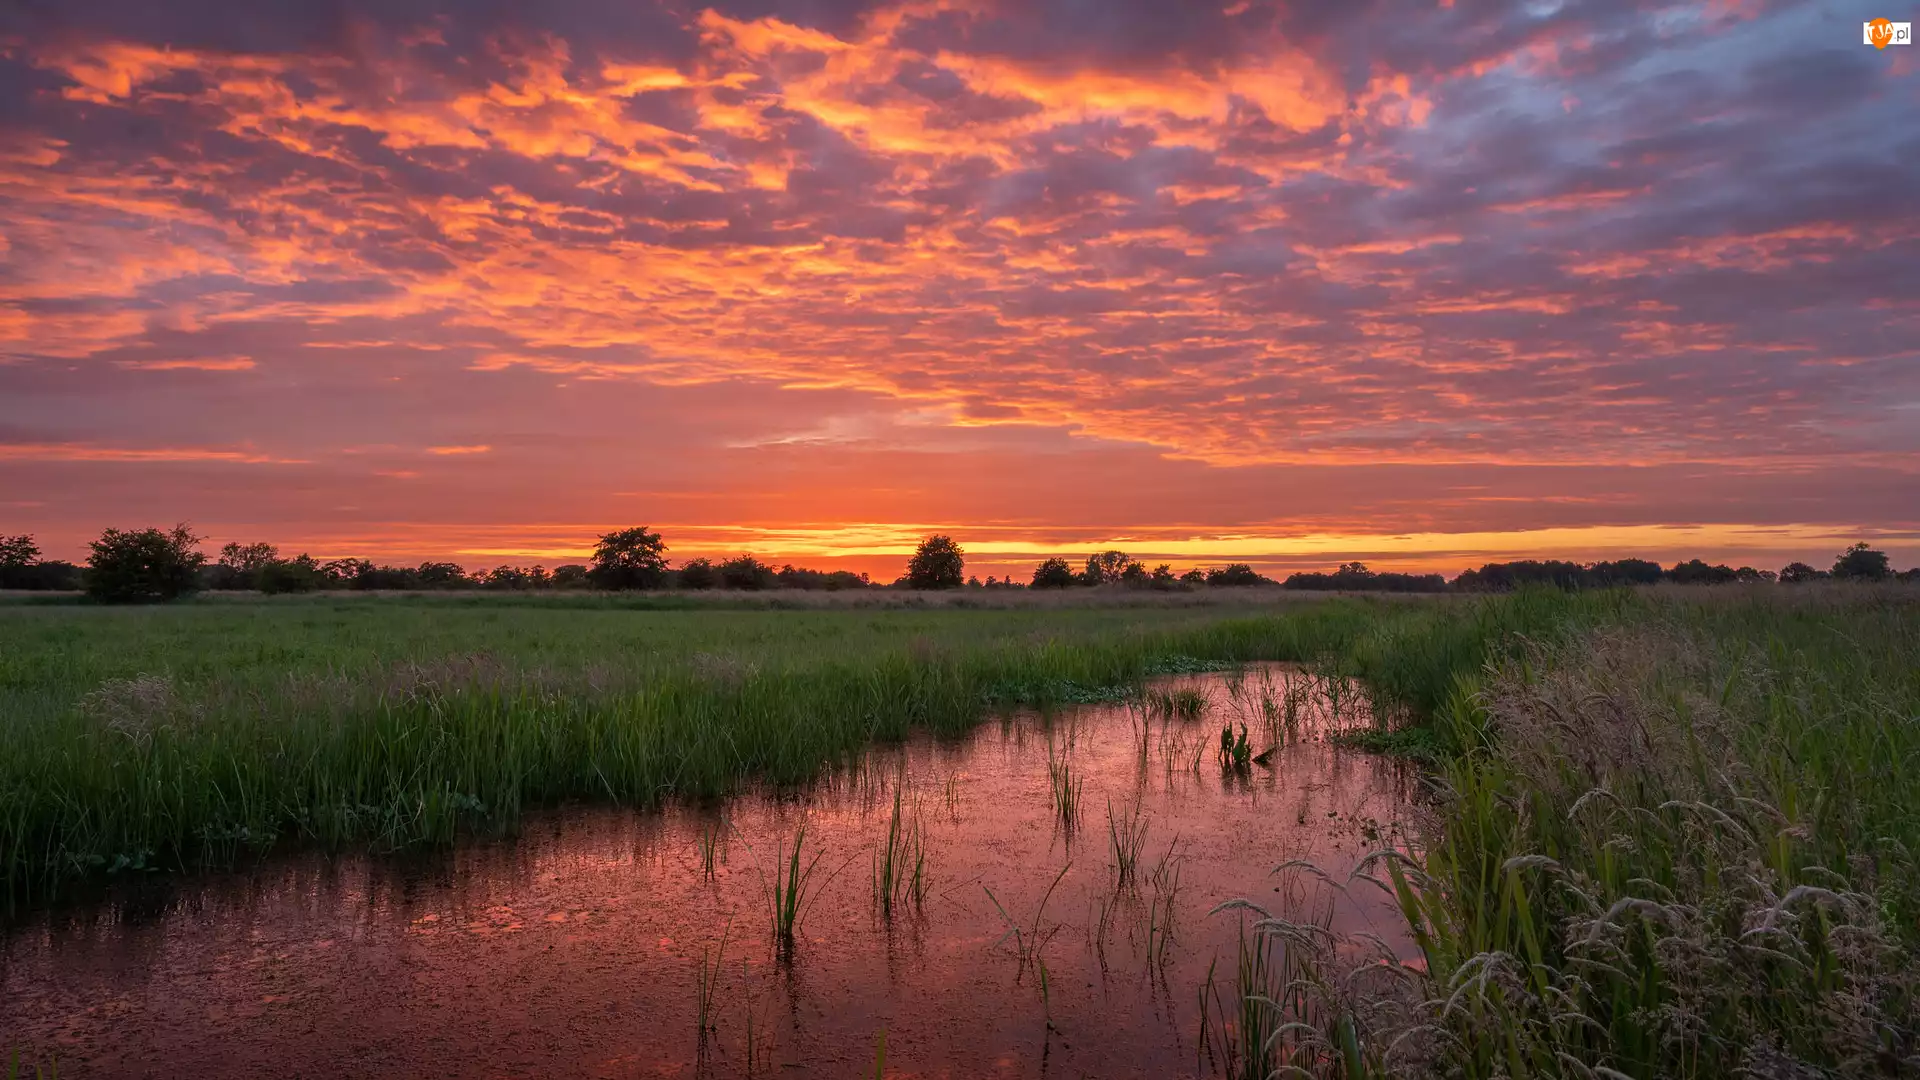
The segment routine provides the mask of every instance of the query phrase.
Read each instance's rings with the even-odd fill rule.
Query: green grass
[[[509,829],[526,808],[571,799],[651,802],[721,795],[751,781],[799,784],[881,740],[962,733],[994,706],[1119,699],[1148,676],[1263,659],[1310,662],[1317,687],[1367,695],[1375,724],[1343,739],[1435,762],[1441,789],[1433,826],[1368,864],[1368,878],[1395,893],[1425,955],[1424,970],[1337,970],[1353,957],[1278,919],[1254,927],[1264,942],[1292,947],[1272,1024],[1274,1058],[1308,1074],[1548,1077],[1910,1074],[1920,1070],[1920,615],[1920,590],[1833,585],[1280,603],[1264,607],[1157,606],[653,611],[588,596],[575,603],[479,598],[299,598],[134,610],[0,603],[0,887],[12,901],[43,897],[81,878],[233,859],[283,843],[402,845],[451,841],[461,829]],[[805,883],[788,852],[773,926]],[[1038,953],[1039,917],[1014,934],[1023,954]],[[1285,703],[1247,700],[1272,725]]]
[[[1920,1071],[1920,864],[1920,590],[1839,586],[1821,589],[1658,590],[1616,594],[1599,610],[1534,596],[1518,604],[1564,604],[1566,617],[1505,641],[1474,663],[1447,664],[1448,638],[1382,630],[1369,677],[1428,707],[1432,721],[1349,735],[1361,745],[1417,752],[1439,762],[1440,796],[1433,826],[1372,858],[1352,888],[1386,887],[1396,895],[1425,960],[1415,970],[1342,956],[1278,917],[1258,924],[1270,947],[1318,950],[1295,984],[1312,991],[1279,1009],[1282,1059],[1312,1076],[1667,1077],[1913,1075]]]
[[[722,795],[751,780],[798,785],[878,741],[900,740],[915,729],[956,736],[994,707],[1116,698],[1155,673],[1201,670],[1248,660],[1348,656],[1360,670],[1377,661],[1372,639],[1483,636],[1486,604],[1290,601],[1263,608],[1191,606],[768,610],[642,610],[600,598],[326,597],[202,601],[140,609],[0,603],[0,720],[9,752],[0,759],[0,889],[12,903],[43,898],[85,877],[235,860],[285,843],[368,844],[378,849],[451,841],[462,829],[511,830],[525,808],[584,798],[637,805]],[[1427,645],[1450,657],[1474,644]]]

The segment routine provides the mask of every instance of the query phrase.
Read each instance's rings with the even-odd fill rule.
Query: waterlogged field
[[[960,741],[910,740],[784,797],[753,789],[723,803],[639,815],[588,807],[530,817],[520,838],[416,858],[280,859],[260,872],[120,891],[115,904],[49,912],[15,931],[0,1022],[43,1056],[59,1051],[67,1076],[625,1076],[870,1075],[882,1037],[894,1075],[1078,1075],[1167,1079],[1231,1069],[1251,913],[1213,910],[1240,897],[1299,908],[1343,934],[1374,934],[1395,961],[1418,956],[1389,894],[1341,895],[1307,873],[1272,877],[1268,860],[1303,858],[1344,876],[1410,811],[1418,780],[1411,766],[1324,743],[1329,730],[1362,721],[1363,700],[1298,672],[1261,669],[1242,676],[1190,676],[1155,682],[1156,696],[1129,706],[1083,706],[985,724]],[[1244,723],[1267,759],[1220,767],[1218,729]]]
[[[297,1059],[330,1075],[413,1074],[381,1038],[434,1038],[434,1018],[469,1007],[519,1038],[467,1074],[739,1075],[805,1065],[812,1074],[1515,1076],[1907,1075],[1919,1070],[1920,592],[1831,586],[1172,606],[646,611],[615,604],[310,598],[134,611],[0,605],[0,872],[14,911],[0,981],[11,1010],[0,1038],[68,1075],[166,1074],[227,1041],[244,1062],[259,1032],[355,1032],[340,1057]],[[378,1014],[315,1008],[355,965],[384,972]],[[1359,730],[1285,738],[1287,705],[1350,714]],[[1264,661],[1292,661],[1317,696],[1244,692]],[[1191,845],[1168,937],[1155,930],[1176,830]],[[1201,703],[1178,707],[1161,677],[1214,668]],[[103,1050],[115,1016],[146,1035]],[[284,1029],[269,1014],[289,994],[305,1001]],[[1417,754],[1418,775],[1362,749]],[[1136,716],[1166,714],[1136,746]]]

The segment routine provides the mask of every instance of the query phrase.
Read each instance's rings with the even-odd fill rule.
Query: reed
[[[1057,819],[1063,829],[1070,834],[1077,829],[1080,818],[1081,797],[1084,782],[1075,775],[1069,759],[1065,756],[1055,756],[1050,742],[1049,747],[1049,777],[1051,801]]]
[[[1110,798],[1107,803],[1107,815],[1110,853],[1113,858],[1116,889],[1131,889],[1137,885],[1136,874],[1149,825],[1137,799],[1125,813],[1117,813]]]
[[[886,834],[873,857],[873,894],[884,919],[891,920],[897,909],[909,908],[922,909],[929,884],[926,876],[924,829],[916,809],[909,817],[904,805],[905,779],[903,775],[895,787]]]
[[[824,851],[815,851],[810,859],[803,862],[803,848],[806,829],[803,823],[796,829],[790,853],[786,850],[783,840],[776,849],[775,872],[771,882],[771,925],[776,946],[783,955],[790,955],[796,940],[796,931],[801,918],[818,891],[814,888],[816,872]]]
[[[704,946],[697,974],[697,1022],[700,1041],[703,1045],[715,1029],[714,1000],[731,924],[731,918],[723,926],[723,932],[710,958],[707,950]]]

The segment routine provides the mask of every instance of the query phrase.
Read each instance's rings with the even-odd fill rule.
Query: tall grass
[[[1363,638],[1382,618],[1446,627],[1445,607],[1348,601],[1288,605],[1259,614],[1203,609],[670,612],[375,598],[290,604],[214,603],[130,611],[0,604],[0,719],[8,752],[0,757],[0,889],[11,903],[47,896],[75,880],[131,869],[225,862],[287,842],[397,846],[451,841],[462,829],[511,830],[525,808],[583,797],[647,806],[668,797],[718,797],[751,780],[798,785],[880,741],[900,740],[915,729],[957,735],[996,703],[1048,706],[1102,687],[1131,687],[1169,666],[1308,657]]]
[[[1470,1077],[1671,1077],[1911,1075],[1920,1070],[1920,864],[1920,782],[1920,594],[1896,588],[1620,593],[1592,606],[1521,596],[1517,605],[1562,605],[1559,622],[1500,637],[1480,662],[1445,670],[1444,637],[1400,653],[1356,648],[1346,660],[1383,684],[1424,671],[1433,685],[1399,682],[1401,702],[1428,701],[1447,747],[1433,828],[1369,858],[1350,887],[1386,889],[1396,897],[1424,960],[1415,967],[1345,956],[1329,942],[1311,949],[1311,964],[1286,982],[1309,992],[1286,1006],[1280,1063],[1316,1075],[1440,1075]],[[1276,918],[1256,925],[1271,937],[1298,925]]]

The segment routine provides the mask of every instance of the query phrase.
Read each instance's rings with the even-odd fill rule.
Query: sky
[[[0,12],[0,533],[33,532],[51,557],[79,558],[100,529],[189,522],[211,542],[269,540],[289,552],[486,565],[576,562],[600,531],[642,523],[665,534],[673,558],[735,555],[895,576],[919,536],[951,533],[982,575],[1115,546],[1157,563],[1325,569],[1354,557],[1380,568],[1447,571],[1522,555],[1825,563],[1856,538],[1920,564],[1920,48],[1863,45],[1862,20],[1913,16],[1883,4],[1584,0],[1204,4],[1118,0],[461,0],[16,0]]]

